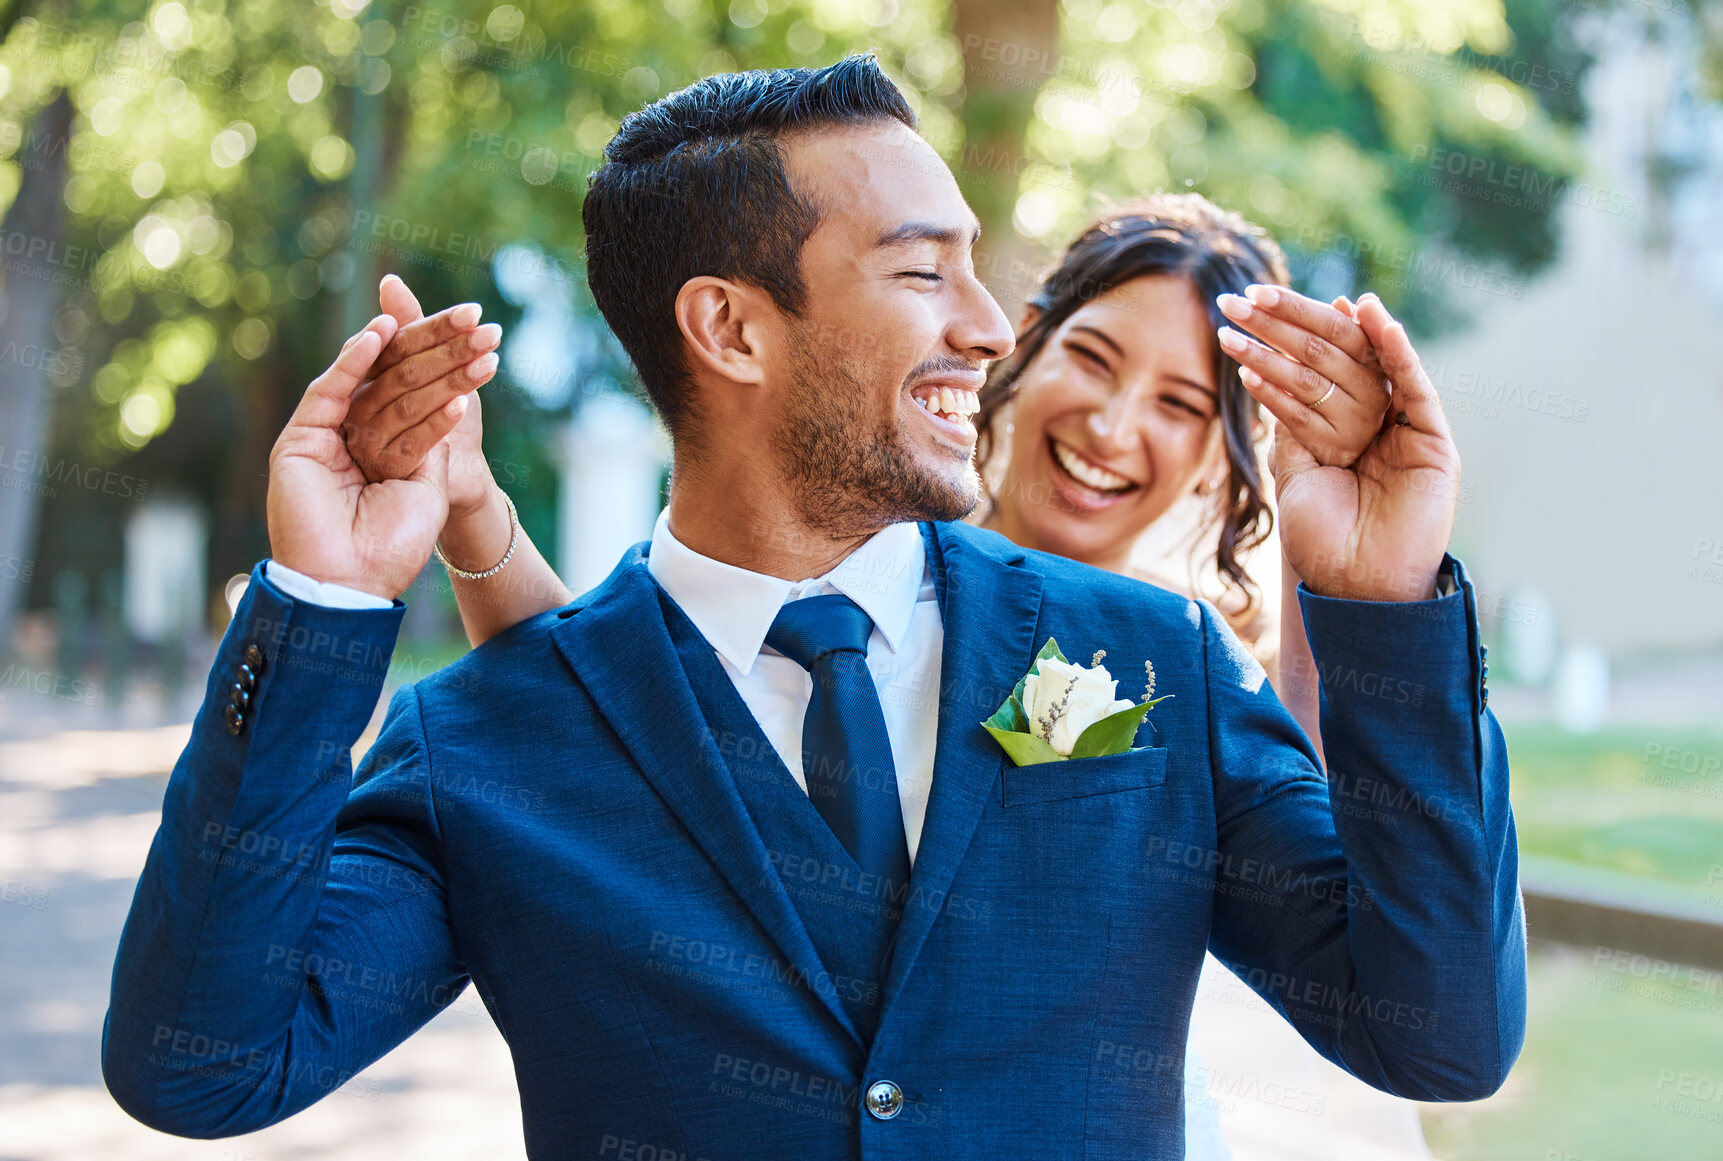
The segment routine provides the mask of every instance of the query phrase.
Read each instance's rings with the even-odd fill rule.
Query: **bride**
[[[1358,319],[1362,311],[1384,311],[1373,295],[1323,305],[1291,291],[1284,254],[1264,231],[1196,194],[1162,194],[1115,209],[1091,223],[1045,276],[1026,308],[1014,354],[993,368],[975,419],[985,498],[970,519],[1021,544],[1210,598],[1267,669],[1282,700],[1319,747],[1318,685],[1293,589],[1298,580],[1281,560],[1278,618],[1246,564],[1272,539],[1274,519],[1263,471],[1270,411],[1323,464],[1350,464],[1383,424],[1391,392]],[[405,284],[392,276],[382,284],[383,307],[406,325],[351,409],[346,439],[371,479],[407,475],[445,432],[450,440],[449,518],[440,541],[468,637],[475,647],[501,631],[574,599],[516,523],[482,456],[480,409],[467,395],[494,372],[497,328],[480,326],[470,305],[425,320]],[[1409,1156],[1424,1156],[1415,1105],[1379,1092],[1319,1061],[1288,1024],[1259,1020],[1279,1051],[1321,1070],[1329,1106],[1344,1101],[1398,1143],[1415,1142]],[[1187,1066],[1188,1157],[1229,1157],[1212,1100],[1203,1098],[1204,1065],[1239,1049],[1194,1038]],[[447,346],[446,362],[479,358],[441,378],[383,375],[408,349],[427,350]],[[1198,1021],[1218,988],[1241,988],[1211,956],[1199,990]],[[1203,536],[1207,545],[1178,559],[1143,559],[1144,540],[1190,544]],[[1319,372],[1335,389],[1307,404],[1309,371]],[[459,575],[491,569],[513,545],[507,566],[478,580]]]

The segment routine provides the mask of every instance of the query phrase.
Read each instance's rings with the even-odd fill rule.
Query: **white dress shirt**
[[[667,511],[660,513],[652,538],[647,569],[712,646],[719,662],[804,794],[807,788],[802,765],[802,726],[812,690],[811,675],[797,663],[763,643],[780,608],[788,601],[836,592],[851,598],[874,621],[866,659],[879,694],[895,768],[910,860],[916,857],[933,776],[944,630],[921,532],[915,523],[898,523],[878,532],[825,576],[794,582],[742,569],[699,554],[678,541],[670,531]],[[319,582],[272,560],[265,563],[265,577],[293,598],[336,609],[383,609],[394,603],[348,587]]]
[[[727,675],[803,792],[807,789],[801,761],[803,721],[812,692],[812,677],[797,663],[763,643],[780,608],[789,601],[837,592],[852,599],[875,623],[868,642],[867,663],[880,697],[894,763],[910,860],[915,860],[932,783],[943,643],[943,624],[921,533],[916,523],[898,523],[878,532],[825,576],[793,582],[736,567],[699,554],[678,541],[669,529],[667,510],[658,517],[648,561],[649,571],[711,645]]]

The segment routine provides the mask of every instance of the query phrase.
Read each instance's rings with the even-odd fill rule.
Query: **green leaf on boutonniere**
[[[1049,743],[1029,733],[1004,730],[990,724],[983,726],[998,742],[1017,767],[1066,760]]]
[[[1029,723],[1018,693],[1013,693],[983,725],[989,728],[1011,732],[1028,734],[1030,731]]]
[[[1070,758],[1075,759],[1115,755],[1132,750],[1136,733],[1149,710],[1172,695],[1168,694],[1149,702],[1145,702],[1096,721],[1084,729],[1073,746]]]

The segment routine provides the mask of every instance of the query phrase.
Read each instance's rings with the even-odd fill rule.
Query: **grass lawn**
[[[1684,969],[1675,981],[1650,979],[1596,960],[1592,951],[1538,943],[1532,950],[1527,1044],[1505,1088],[1490,1100],[1465,1105],[1425,1106],[1424,1127],[1433,1152],[1445,1161],[1723,1161],[1723,973]],[[1619,728],[1576,738],[1544,725],[1506,725],[1514,780],[1513,799],[1522,854],[1634,875],[1716,901],[1723,898],[1723,731],[1723,720],[1716,729]]]
[[[1654,982],[1594,961],[1592,952],[1555,945],[1536,945],[1531,958],[1529,1023],[1526,1046],[1504,1089],[1488,1100],[1469,1104],[1423,1106],[1424,1128],[1433,1153],[1444,1161],[1703,1161],[1723,1158],[1723,973],[1694,971],[1676,983]]]
[[[1723,890],[1723,707],[1715,732],[1704,729],[1617,728],[1578,738],[1544,725],[1505,725],[1513,777],[1512,794],[1521,852],[1634,874],[1688,888]]]

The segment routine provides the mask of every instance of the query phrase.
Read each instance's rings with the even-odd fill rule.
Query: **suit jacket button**
[[[251,669],[254,674],[261,673],[265,665],[265,655],[259,646],[255,644],[250,644],[244,649],[243,661]]]
[[[248,664],[242,663],[237,670],[237,685],[249,692],[255,688],[257,681],[257,671]]]
[[[888,1080],[877,1081],[868,1088],[865,1097],[865,1105],[869,1113],[875,1118],[881,1120],[888,1120],[899,1114],[903,1104],[903,1094],[898,1085]]]
[[[230,707],[242,713],[248,709],[251,698],[251,693],[245,686],[239,683],[235,683],[230,690]]]
[[[245,719],[243,713],[234,705],[230,704],[225,710],[224,719],[229,733],[236,736],[242,732]]]

